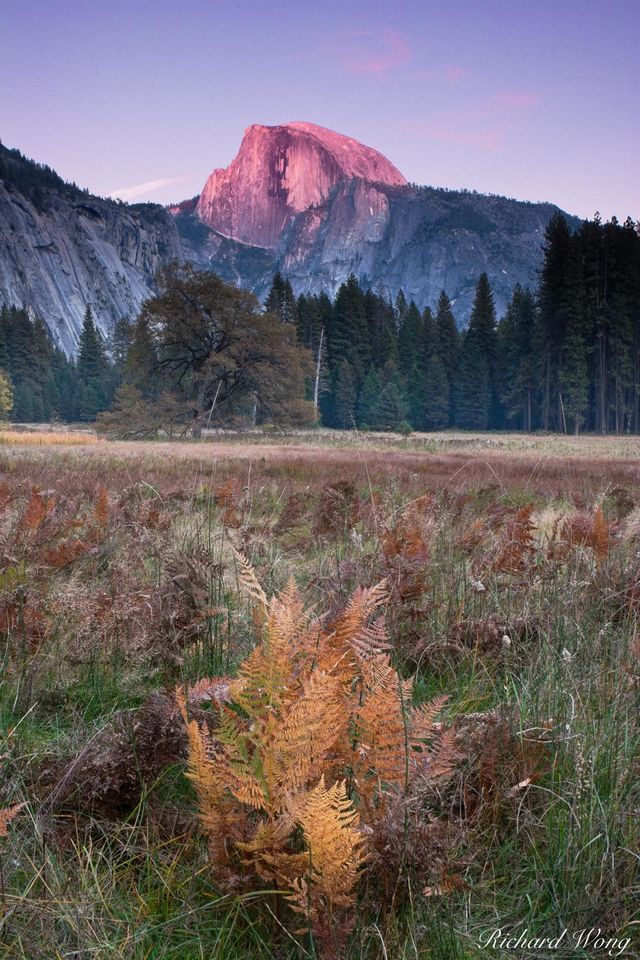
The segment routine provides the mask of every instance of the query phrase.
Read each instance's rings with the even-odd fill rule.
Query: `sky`
[[[225,0],[0,0],[0,139],[99,195],[169,203],[199,194],[210,171],[232,161],[247,125],[307,120],[351,136],[385,154],[411,182],[553,202],[574,215],[640,219],[640,72],[636,64],[640,33],[640,0],[329,0]]]

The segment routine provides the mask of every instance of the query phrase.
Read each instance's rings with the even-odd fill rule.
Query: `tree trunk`
[[[318,416],[319,406],[319,395],[322,360],[322,356],[324,337],[324,327],[322,327],[320,333],[320,338],[318,346],[316,361],[316,367],[314,385],[314,397],[313,399],[316,416]]]

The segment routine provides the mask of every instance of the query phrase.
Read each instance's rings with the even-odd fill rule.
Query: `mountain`
[[[491,280],[498,311],[503,312],[516,284],[535,286],[542,257],[541,249],[546,225],[557,208],[553,204],[520,202],[509,198],[411,185],[383,155],[349,138],[309,123],[296,122],[272,127],[255,125],[247,129],[236,157],[227,168],[214,170],[190,213],[173,207],[186,255],[233,282],[245,284],[263,297],[277,268],[291,281],[296,293],[334,293],[351,272],[365,285],[394,297],[401,289],[421,307],[435,304],[442,288],[451,296],[459,322],[467,323],[477,279],[484,270]]]
[[[181,257],[180,243],[174,218],[160,206],[150,204],[130,205],[95,197],[58,177],[50,168],[38,165],[0,144],[0,303],[26,307],[46,321],[55,343],[69,353],[75,353],[86,306],[90,305],[101,331],[107,335],[119,317],[135,317],[143,301],[153,294],[155,273],[162,264]]]
[[[355,140],[310,123],[296,122],[277,126],[254,125],[247,129],[236,157],[226,169],[214,169],[200,195],[168,209],[150,203],[133,205],[97,197],[62,180],[55,172],[0,144],[0,303],[26,307],[46,321],[55,343],[71,354],[75,352],[86,306],[90,305],[100,329],[107,335],[119,317],[134,317],[155,288],[155,274],[161,266],[176,259],[188,260],[264,297],[277,269],[290,279],[296,293],[334,292],[352,272],[366,286],[394,298],[400,288],[421,307],[435,304],[442,288],[450,295],[459,324],[467,323],[476,282],[483,270],[490,277],[499,314],[504,310],[516,283],[535,286],[545,228],[556,206],[411,185],[383,155]]]
[[[228,168],[214,170],[205,185],[195,211],[198,217],[221,234],[251,244],[271,249],[276,248],[281,235],[298,214],[326,203],[339,184],[352,179],[391,186],[407,186],[401,173],[382,155],[350,138],[309,123],[296,122],[283,126],[273,127],[254,125],[246,130],[238,154]]]

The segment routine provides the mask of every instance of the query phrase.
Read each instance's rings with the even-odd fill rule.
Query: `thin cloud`
[[[535,106],[538,102],[539,98],[537,93],[512,91],[506,91],[498,96],[499,103],[507,107],[520,110],[529,108]]]
[[[436,128],[426,133],[428,139],[460,145],[469,146],[488,152],[500,152],[504,147],[501,131],[494,129],[478,130],[474,131],[450,128]]]
[[[407,39],[395,30],[384,28],[379,31],[371,31],[353,32],[342,36],[342,52],[339,57],[341,67],[347,72],[353,74],[367,74],[380,75],[389,73],[413,61],[413,50]]]
[[[449,66],[446,70],[445,75],[447,80],[451,83],[455,83],[459,82],[467,77],[469,72],[466,68],[459,66]]]
[[[495,153],[502,151],[504,147],[503,131],[496,127],[478,127],[459,125],[453,125],[444,121],[435,120],[431,121],[423,120],[415,120],[404,124],[404,129],[415,138],[434,141],[475,148],[483,151]]]
[[[161,178],[145,182],[135,185],[118,189],[109,194],[109,198],[120,199],[126,201],[136,199],[147,194],[155,192],[169,186],[182,182],[182,177],[171,177],[169,178]]]

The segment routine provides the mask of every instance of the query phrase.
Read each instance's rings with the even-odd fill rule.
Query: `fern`
[[[25,803],[21,802],[2,809],[0,809],[0,837],[4,837],[8,835],[8,827],[11,822],[25,805]]]
[[[446,737],[435,721],[445,698],[418,709],[412,709],[412,681],[400,679],[388,656],[389,645],[380,610],[389,598],[386,583],[357,590],[333,622],[326,623],[305,609],[294,581],[268,602],[248,562],[238,555],[241,582],[260,609],[260,642],[240,666],[237,681],[201,681],[187,694],[179,690],[177,699],[187,725],[189,748],[188,776],[196,789],[201,824],[208,838],[216,878],[229,884],[263,882],[280,891],[295,911],[303,911],[323,952],[328,957],[347,932],[352,920],[358,876],[367,856],[371,828],[383,815],[388,790],[405,790],[411,781],[443,774],[454,761],[453,736]],[[216,704],[205,725],[188,716],[188,707],[210,698]],[[359,830],[359,816],[365,817],[369,832]]]
[[[306,793],[300,794],[290,801],[289,808],[292,818],[301,825],[308,854],[308,871],[302,879],[311,885],[310,910],[317,910],[318,901],[323,902],[331,913],[338,907],[347,907],[353,904],[353,894],[359,871],[366,857],[363,835],[358,830],[359,817],[347,795],[345,781],[337,782],[327,789],[323,775],[317,785]],[[298,903],[298,907],[307,910],[307,904]],[[296,892],[289,898],[296,903]]]

